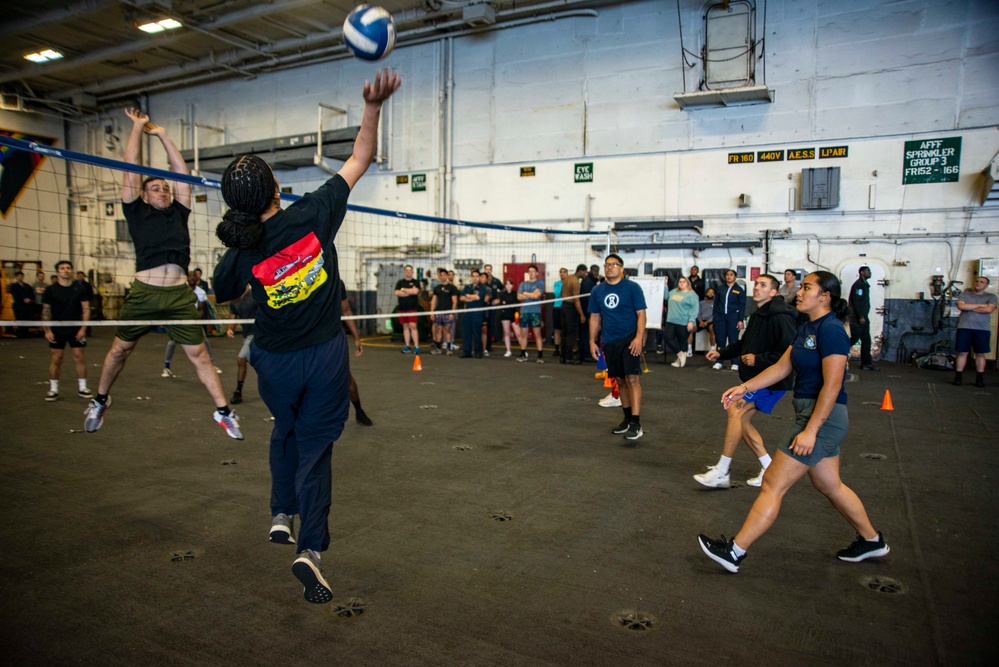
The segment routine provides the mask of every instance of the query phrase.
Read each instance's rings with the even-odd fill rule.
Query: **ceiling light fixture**
[[[24,58],[34,63],[42,63],[60,59],[63,58],[63,54],[57,51],[51,49],[47,49],[42,51],[25,55]]]
[[[182,24],[174,19],[170,18],[167,18],[159,21],[146,23],[138,26],[138,29],[150,34],[153,34],[182,27]]]

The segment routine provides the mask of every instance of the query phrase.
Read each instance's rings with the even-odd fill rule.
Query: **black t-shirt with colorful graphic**
[[[265,221],[261,255],[230,248],[215,269],[213,282],[217,298],[221,303],[237,298],[249,283],[258,307],[254,343],[263,349],[272,352],[292,352],[328,341],[342,331],[338,265],[334,239],[344,219],[350,188],[341,176],[336,175],[317,189]]]

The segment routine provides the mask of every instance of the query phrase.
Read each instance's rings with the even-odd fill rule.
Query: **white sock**
[[[866,541],[872,543],[877,543],[881,540],[881,535],[879,534],[873,538],[869,539],[865,538]]]
[[[87,388],[87,382],[86,378],[78,378],[78,385],[79,391],[85,391]]]
[[[50,379],[50,391],[56,393],[58,393],[59,384],[59,380],[57,379]]]
[[[772,460],[768,453],[758,458],[764,470],[768,468]]]
[[[722,455],[719,460],[715,467],[718,469],[720,473],[728,475],[732,458]]]
[[[733,539],[732,546],[732,553],[737,557],[741,557],[746,554],[746,550],[738,546]]]

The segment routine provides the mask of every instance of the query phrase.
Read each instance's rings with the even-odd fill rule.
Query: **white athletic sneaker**
[[[687,361],[688,353],[682,352],[681,350],[678,354],[679,367],[684,367]]]
[[[610,393],[598,402],[598,406],[608,408],[621,407],[621,401],[619,397],[615,398],[612,393]]]
[[[512,352],[508,350],[505,353],[503,356],[506,358],[510,358],[512,356]]]
[[[171,369],[165,367],[162,372],[161,375],[162,378],[174,378],[175,376]]]
[[[693,355],[693,351],[692,346],[689,346],[688,344],[687,352],[686,352],[688,356],[692,356]]]
[[[212,413],[214,421],[224,428],[228,436],[237,440],[243,440],[244,437],[240,429],[238,419],[235,413],[231,411],[229,415],[223,415],[216,410]]]
[[[739,370],[739,366],[737,363],[733,363],[731,366],[731,370],[734,371],[738,372]]]
[[[215,372],[220,375],[224,373],[223,372],[222,369],[221,369],[216,366],[217,367],[214,367]]]
[[[680,353],[677,353],[677,357],[676,358],[670,365],[671,367],[680,368],[682,365],[681,360]]]
[[[757,487],[761,487],[764,474],[766,470],[765,468],[760,471],[758,475],[750,479],[746,482],[748,486]]]
[[[717,362],[711,367],[715,370],[721,370],[723,367],[721,362]]]
[[[715,466],[709,466],[706,473],[697,474],[693,476],[697,482],[705,486],[713,488],[728,488],[730,485],[730,478],[728,474],[721,473],[719,468]]]

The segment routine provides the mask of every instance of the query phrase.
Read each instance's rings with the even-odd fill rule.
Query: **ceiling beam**
[[[46,63],[44,74],[35,65],[0,74],[0,84],[25,79],[29,80],[40,75],[49,75],[76,70],[82,66],[93,64],[117,57],[159,46],[165,46],[182,37],[182,34],[169,34],[138,40],[91,52],[84,55],[51,63]],[[209,22],[199,24],[200,29],[210,31],[248,20],[265,17],[274,12],[293,10],[300,7],[316,4],[322,0],[273,0],[272,2],[229,13]]]
[[[8,21],[0,24],[0,38],[16,35],[20,35],[31,30],[41,28],[70,20],[82,18],[109,5],[115,5],[119,4],[117,0],[83,0],[74,5],[60,9],[18,20]]]

